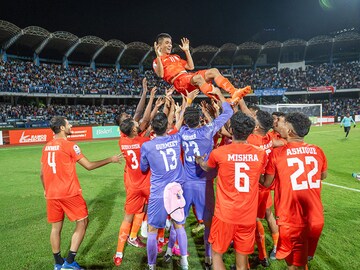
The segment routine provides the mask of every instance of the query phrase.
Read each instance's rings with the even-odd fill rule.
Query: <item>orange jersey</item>
[[[272,137],[267,134],[264,136],[259,135],[255,134],[250,134],[247,139],[247,141],[248,143],[259,147],[265,150],[266,154],[269,155],[273,148]]]
[[[260,175],[263,171],[266,164],[266,155],[265,151],[258,147],[249,144],[239,143],[233,143],[228,145],[222,146],[212,151],[208,160],[208,166],[213,168],[218,167],[218,174],[216,196],[216,205],[214,215],[223,221],[232,224],[253,225],[256,219],[258,202],[258,186]]]
[[[279,133],[274,130],[270,130],[272,131],[268,131],[267,134],[268,135],[273,139],[282,139]]]
[[[122,153],[126,161],[124,177],[126,187],[134,189],[142,189],[146,187],[150,187],[150,172],[143,173],[140,169],[140,149],[143,143],[150,140],[149,138],[145,137],[138,136],[131,138],[124,136],[119,139],[119,146]]]
[[[61,199],[75,196],[82,193],[76,171],[76,162],[84,157],[79,147],[75,143],[62,138],[55,138],[43,147],[41,160],[43,177],[45,188],[46,199]]]
[[[162,66],[163,64],[164,74],[163,79],[170,84],[172,79],[181,72],[182,72],[186,71],[185,67],[187,63],[187,61],[183,60],[179,55],[173,54],[169,54],[171,55],[164,55],[159,58],[161,58]],[[153,67],[154,71],[157,64],[157,59],[154,59],[153,63]]]
[[[323,152],[318,146],[307,144],[303,142],[291,142],[284,146],[274,149],[270,155],[268,164],[266,168],[266,174],[275,176],[275,203],[276,213],[279,225],[285,225],[303,227],[309,224],[321,224],[324,222],[323,209],[321,198],[321,174],[327,170],[327,161]]]
[[[284,143],[282,144],[287,144],[287,141],[286,140],[282,138],[280,134],[274,130],[270,131],[267,133],[267,137],[268,135],[273,141],[274,144],[274,141],[280,141]],[[277,147],[275,146],[274,146],[272,147]]]
[[[267,156],[270,154],[273,148],[272,145],[272,138],[267,134],[264,136],[259,135],[255,134],[250,134],[247,139],[247,141],[248,143],[259,147],[265,150]],[[259,188],[261,192],[265,187],[259,183]],[[262,173],[264,173],[263,171]]]

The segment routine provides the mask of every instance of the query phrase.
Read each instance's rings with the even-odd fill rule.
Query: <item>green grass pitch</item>
[[[19,146],[0,149],[0,248],[0,268],[9,270],[30,269],[53,269],[53,259],[49,241],[50,225],[46,222],[45,201],[39,177],[40,159],[42,146]],[[117,244],[118,230],[123,217],[123,210],[125,195],[123,183],[123,165],[111,164],[90,172],[78,166],[77,172],[83,189],[83,194],[88,204],[90,221],[87,233],[78,253],[77,261],[88,269],[119,269],[113,266],[112,259]],[[322,194],[325,213],[325,225],[314,260],[310,264],[309,269],[345,269],[360,269],[360,206],[359,208],[360,192],[340,188],[324,184]],[[305,141],[316,144],[323,148],[328,159],[328,177],[325,182],[360,190],[360,182],[351,177],[352,172],[360,172],[360,129],[352,128],[348,139],[344,139],[344,131],[337,125],[313,127]],[[187,223],[187,228],[189,243],[189,259],[190,269],[203,269],[204,252],[202,234],[192,236],[191,229],[196,222],[192,214]],[[119,152],[117,140],[79,142],[82,151],[91,160],[98,160]],[[127,247],[121,269],[147,269],[146,250]],[[67,255],[74,224],[66,221],[63,228],[61,249],[63,256]],[[231,250],[223,256],[227,267],[233,263],[234,255]],[[268,269],[286,269],[284,261],[274,261]],[[164,266],[158,256],[158,269],[177,269],[176,263]],[[267,234],[267,248],[271,250],[271,237]]]

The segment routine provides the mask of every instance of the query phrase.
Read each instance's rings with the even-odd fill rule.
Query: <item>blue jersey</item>
[[[150,191],[150,196],[153,198],[162,198],[164,189],[167,184],[171,182],[177,182],[181,184],[184,182],[184,173],[182,164],[180,159],[181,151],[181,140],[178,133],[173,135],[162,136],[156,137],[152,140],[144,143],[141,148],[140,168],[144,172],[150,167],[151,174],[150,183],[151,184]]]
[[[181,136],[182,142],[182,146],[184,153],[184,166],[186,181],[199,181],[204,183],[205,180],[210,180],[214,179],[216,175],[215,171],[211,172],[207,172],[203,171],[199,165],[195,163],[195,155],[202,156],[206,154],[205,160],[207,160],[211,151],[213,150],[213,137],[224,125],[231,117],[233,113],[233,111],[229,103],[225,102],[223,105],[223,113],[215,119],[210,123],[202,127],[198,128],[189,128],[184,126],[180,129],[179,133]]]
[[[353,122],[355,126],[356,124],[352,117],[350,116],[351,117],[347,117],[345,116],[342,120],[340,125],[344,125],[344,127],[349,127],[351,126],[351,122]]]

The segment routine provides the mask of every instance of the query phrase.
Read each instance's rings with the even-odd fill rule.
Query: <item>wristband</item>
[[[190,105],[191,105],[193,100],[189,98],[187,98],[187,104]]]

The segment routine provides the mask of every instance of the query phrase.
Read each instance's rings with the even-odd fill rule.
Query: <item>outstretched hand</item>
[[[162,55],[160,48],[160,44],[158,44],[155,40],[154,45],[154,50],[157,56],[157,57],[161,57]]]
[[[112,156],[111,158],[111,162],[114,163],[119,163],[123,157],[123,155],[121,152],[120,154]]]
[[[187,93],[186,97],[192,100],[190,101],[192,101],[196,98],[199,93],[199,90],[197,89],[195,90],[194,90],[190,92],[189,93],[186,89],[186,95]]]
[[[167,97],[171,97],[174,91],[175,91],[175,87],[173,86],[171,86],[171,87],[165,90],[165,96]]]
[[[182,38],[181,41],[182,45],[179,45],[180,49],[184,51],[185,53],[185,51],[189,51],[190,47],[189,45],[190,43],[188,39],[186,38]]]

